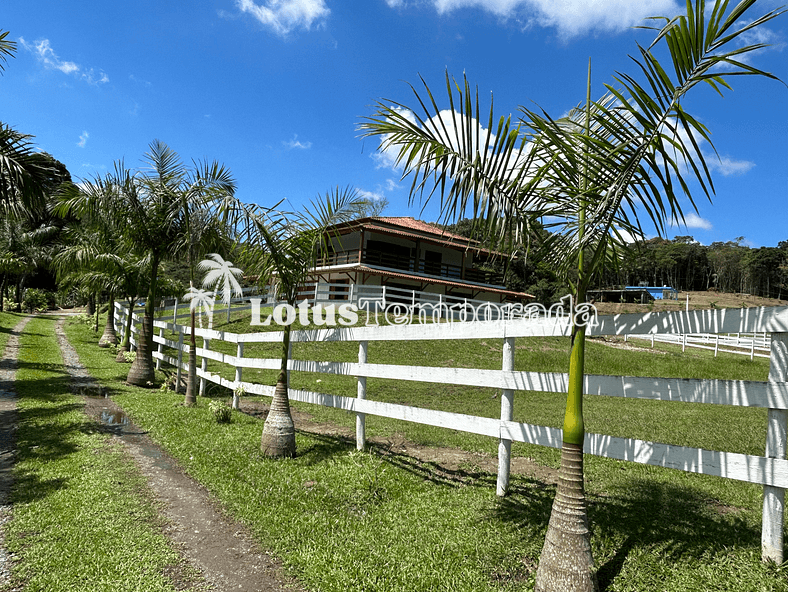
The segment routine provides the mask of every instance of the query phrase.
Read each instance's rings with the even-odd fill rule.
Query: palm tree
[[[427,85],[425,97],[413,89],[424,116],[415,116],[404,105],[379,102],[375,114],[360,123],[365,135],[381,135],[383,149],[394,149],[407,177],[412,175],[411,200],[439,195],[444,215],[449,219],[469,209],[487,234],[497,238],[528,226],[528,222],[544,215],[555,231],[546,242],[545,256],[571,286],[575,302],[584,302],[586,290],[607,262],[613,262],[627,246],[623,236],[644,236],[639,215],[652,222],[660,234],[671,220],[684,220],[679,199],[682,192],[696,208],[687,182],[693,177],[708,197],[715,191],[699,142],[700,137],[711,143],[707,129],[684,109],[681,100],[698,83],[705,82],[720,94],[730,88],[727,78],[737,75],[774,76],[752,67],[744,56],[765,46],[759,43],[731,48],[746,33],[783,13],[782,8],[753,19],[745,16],[756,0],[743,0],[729,11],[728,0],[716,0],[708,11],[704,0],[687,1],[687,14],[661,20],[652,45],[638,48],[638,56],[633,58],[646,82],[619,72],[601,100],[591,102],[589,90],[585,103],[566,117],[555,120],[545,113],[523,108],[518,127],[512,127],[510,119],[501,118],[494,133],[492,107],[486,132],[480,129],[478,92],[474,100],[467,80],[463,88],[456,85],[456,104],[448,74],[447,81],[452,116],[443,117]],[[573,323],[569,376],[559,483],[536,579],[537,592],[596,590],[583,483],[583,396],[585,323]],[[670,75],[651,50],[665,43],[674,72]]]
[[[190,301],[190,310],[193,316],[199,317],[199,325],[202,329],[202,315],[207,314],[210,320],[212,318],[215,299],[215,295],[211,292],[207,290],[196,288],[191,286],[183,298]]]
[[[260,286],[276,282],[278,296],[290,305],[295,306],[299,288],[307,279],[318,255],[327,243],[327,229],[331,226],[350,219],[355,216],[361,201],[354,190],[338,188],[327,193],[323,200],[314,200],[304,213],[285,213],[251,207],[245,209],[246,216],[245,257],[248,273],[259,275]],[[289,407],[287,363],[289,356],[291,324],[284,326],[281,355],[281,365],[270,410],[265,422],[261,442],[262,453],[270,457],[294,457],[296,453],[295,431]]]
[[[232,262],[225,260],[220,254],[214,253],[208,253],[208,258],[201,261],[197,266],[200,271],[208,271],[203,279],[203,286],[207,288],[213,285],[214,289],[214,302],[217,289],[222,286],[222,302],[229,305],[232,296],[239,297],[243,295],[243,291],[237,278],[243,275],[242,270],[233,266]]]
[[[137,255],[148,258],[149,278],[144,318],[141,327],[137,355],[127,378],[128,383],[139,386],[152,386],[155,377],[152,350],[153,321],[160,263],[185,251],[192,262],[195,243],[191,234],[193,210],[208,207],[234,194],[235,184],[229,171],[216,163],[196,163],[193,169],[187,168],[180,160],[177,154],[161,141],[153,141],[145,157],[150,169],[142,171],[128,171],[121,162],[116,164],[114,172],[95,182],[93,186],[101,186],[101,191],[89,193],[74,191],[65,196],[63,207],[81,214],[87,211],[113,217],[125,223],[124,238],[128,245]]]
[[[44,189],[52,178],[55,172],[47,155],[36,152],[31,141],[33,136],[23,134],[0,122],[0,204],[13,208],[41,206],[44,199]],[[4,67],[9,58],[14,56],[17,48],[16,43],[8,38],[9,31],[0,31],[0,73],[4,72]]]

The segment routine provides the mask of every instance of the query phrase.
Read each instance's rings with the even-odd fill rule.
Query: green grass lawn
[[[12,493],[13,519],[5,527],[6,546],[15,556],[12,582],[6,589],[61,592],[169,591],[175,589],[163,574],[166,567],[179,564],[179,557],[162,534],[159,515],[142,478],[119,443],[114,442],[83,414],[81,401],[71,393],[54,332],[55,318],[39,317],[30,321],[22,335],[15,386],[18,397],[17,451]],[[0,314],[1,326],[6,326],[6,315]]]
[[[5,347],[11,331],[16,324],[26,316],[24,314],[12,312],[0,312],[0,352],[5,352]]]
[[[297,436],[298,458],[281,461],[265,459],[258,453],[262,422],[235,412],[231,424],[215,423],[203,398],[193,410],[181,406],[182,396],[121,386],[128,368],[94,345],[98,335],[77,322],[67,328],[88,370],[113,389],[115,400],[214,494],[227,511],[246,524],[310,590],[531,590],[555,488],[525,476],[513,476],[510,495],[500,500],[495,494],[495,476],[469,467],[453,476],[410,458],[386,459],[373,450],[363,454],[341,439],[300,431]],[[585,462],[593,549],[601,583],[610,591],[788,590],[787,568],[760,564],[761,488],[755,485],[588,456]],[[592,431],[737,452],[762,453],[765,436],[764,410],[587,397],[588,428]],[[702,351],[657,353],[620,351],[592,341],[587,349],[589,373],[765,380],[769,363],[732,356],[715,358]],[[459,343],[369,343],[369,362],[500,368],[500,343],[471,341]],[[368,380],[370,398],[495,417],[500,411],[492,390]],[[368,433],[384,435],[398,433],[416,442],[494,453],[494,439],[368,416]],[[568,358],[568,342],[558,339],[517,339],[517,369],[562,371]],[[515,419],[560,427],[565,397],[556,394],[516,393]],[[355,360],[356,344],[296,344],[294,356],[303,359]],[[354,397],[356,380],[323,376],[318,389]],[[299,403],[317,419],[353,425],[354,415]],[[514,446],[514,452],[556,466],[558,452],[531,446]],[[277,357],[277,344],[247,346],[245,356]],[[293,375],[294,387],[316,388],[315,375]],[[238,330],[249,322],[237,318],[230,324]],[[272,385],[271,372],[256,376]],[[224,398],[229,394],[216,390],[210,396]],[[244,380],[252,380],[253,372],[244,370]]]

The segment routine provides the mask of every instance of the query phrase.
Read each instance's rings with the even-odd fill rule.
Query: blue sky
[[[417,83],[421,74],[445,104],[444,71],[477,85],[486,110],[493,92],[497,115],[516,114],[519,106],[538,106],[559,117],[584,99],[588,59],[592,60],[594,96],[600,96],[616,70],[635,73],[628,55],[636,51],[635,41],[648,44],[650,33],[631,29],[647,15],[676,15],[681,9],[674,0],[206,0],[192,3],[140,0],[135,2],[42,2],[3,0],[0,25],[19,44],[16,58],[10,60],[0,81],[0,121],[35,137],[36,144],[63,162],[76,179],[109,172],[115,161],[123,159],[127,167],[138,167],[151,141],[159,138],[186,160],[216,160],[228,166],[237,178],[239,198],[269,206],[286,197],[293,209],[335,186],[353,186],[366,195],[390,200],[386,215],[410,215],[430,221],[438,216],[434,208],[407,207],[407,183],[376,153],[377,139],[361,140],[356,128],[361,118],[372,114],[375,101],[383,98],[414,105],[407,83]],[[698,192],[699,216],[687,216],[687,227],[671,228],[669,236],[690,234],[704,244],[744,237],[748,246],[773,246],[788,238],[788,147],[788,87],[766,79],[738,78],[724,99],[701,87],[687,99],[684,107],[709,127],[721,160],[709,158],[717,191],[713,206]],[[752,64],[788,80],[788,15],[782,15],[760,31],[761,38],[774,46],[751,57]],[[758,0],[753,17],[778,6],[778,1]]]

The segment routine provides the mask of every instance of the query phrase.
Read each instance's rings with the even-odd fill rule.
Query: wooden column
[[[499,439],[498,456],[498,465],[497,488],[496,492],[498,496],[504,496],[508,489],[509,485],[511,450],[511,440],[504,438],[502,434]],[[502,370],[510,372],[514,370],[515,338],[509,337],[504,339],[503,344],[503,349]],[[501,393],[501,421],[512,421],[513,417],[513,406],[514,390],[508,389],[504,389]]]
[[[778,565],[783,562],[783,533],[785,502],[785,490],[781,488],[764,485],[762,537],[762,562],[773,561]],[[765,456],[771,458],[785,459],[788,437],[788,409],[769,409],[768,416]],[[788,382],[788,333],[773,333],[771,343],[771,357],[768,381],[772,383],[781,382]]]
[[[357,450],[364,450],[365,446],[365,414],[361,413],[356,413],[356,444]],[[359,364],[367,364],[368,341],[360,341],[359,345],[358,360]],[[366,399],[366,377],[359,376],[357,387],[357,398],[361,400]]]
[[[206,379],[203,377],[200,378],[199,392],[199,396],[205,396],[205,391]],[[201,369],[203,373],[207,371],[207,360],[204,356],[201,359]],[[208,350],[210,346],[210,340],[203,338],[203,349]]]
[[[155,367],[157,371],[161,370],[161,359],[157,357]],[[163,354],[163,350],[164,344],[159,342],[157,349],[158,354]],[[160,328],[159,336],[163,341],[164,337],[164,329]]]
[[[177,362],[176,379],[174,387],[174,391],[177,393],[179,390],[181,383],[182,370],[182,366],[184,343],[184,335],[181,327],[176,325],[176,329],[179,331],[178,341]]]
[[[235,390],[241,385],[242,377],[242,367],[236,364],[235,371],[235,386],[234,390],[232,408],[239,410],[240,408],[240,398],[236,395]],[[240,359],[243,357],[244,343],[239,341],[237,344],[237,352],[236,357]]]

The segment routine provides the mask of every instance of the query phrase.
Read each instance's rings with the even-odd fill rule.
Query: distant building
[[[587,291],[587,296],[594,299],[599,302],[647,303],[656,300],[669,299],[678,300],[678,290],[668,286],[657,287],[644,285],[640,286],[627,286],[622,289],[609,289],[591,290]]]
[[[678,300],[678,291],[674,288],[667,286],[656,287],[652,286],[628,286],[624,289],[635,291],[642,291],[644,290],[649,293],[654,300],[669,299]]]
[[[464,299],[491,302],[518,302],[535,299],[532,295],[506,289],[501,268],[508,264],[509,259],[503,255],[481,247],[479,242],[444,230],[411,217],[368,217],[337,225],[329,229],[330,247],[317,262],[311,275],[312,285],[305,288],[303,296],[309,297],[308,291],[313,290],[318,299],[347,300],[362,292],[367,294],[383,292],[388,289],[388,301],[394,295],[403,300],[416,300],[417,293],[432,301],[439,296],[456,302]]]

